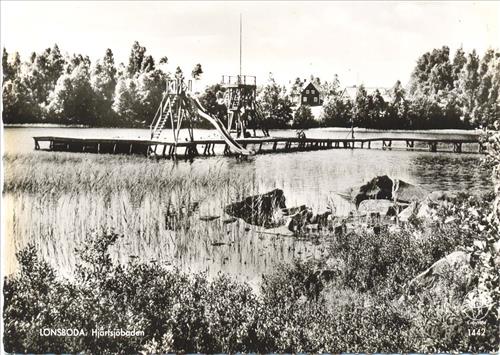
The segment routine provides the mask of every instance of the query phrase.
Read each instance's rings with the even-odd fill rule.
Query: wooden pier
[[[264,137],[260,138],[249,138],[235,139],[244,148],[251,150],[258,154],[335,149],[384,149],[427,150],[434,153],[438,151],[461,153],[464,145],[472,145],[466,152],[484,152],[486,147],[477,139],[439,139],[417,138],[368,138],[346,139],[308,138],[282,137]],[[93,153],[122,154],[138,154],[149,156],[170,158],[177,157],[211,156],[216,154],[233,155],[226,143],[223,139],[203,139],[176,143],[160,140],[108,138],[80,138],[45,136],[34,137],[35,150],[41,150]],[[395,142],[399,142],[398,146],[394,146]]]

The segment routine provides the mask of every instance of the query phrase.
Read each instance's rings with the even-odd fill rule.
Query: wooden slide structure
[[[198,100],[198,98],[192,98],[193,101],[198,111],[199,116],[205,119],[211,123],[222,137],[231,150],[233,152],[237,154],[244,155],[254,155],[255,153],[244,148],[237,142],[235,140],[230,134],[227,130],[222,122],[218,118],[211,116]]]

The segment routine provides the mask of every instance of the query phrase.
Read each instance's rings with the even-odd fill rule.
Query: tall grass
[[[245,185],[249,182],[235,181],[238,177],[220,169],[210,169],[194,171],[187,168],[179,169],[170,162],[158,161],[131,156],[120,156],[53,153],[46,153],[8,154],[4,156],[5,175],[4,192],[17,192],[61,194],[65,193],[89,191],[101,194],[107,194],[119,190],[128,190],[130,195],[139,198],[145,191],[178,190],[183,190],[187,193],[198,189],[217,190],[232,184]]]
[[[114,232],[124,236],[111,250],[113,257],[124,263],[132,258],[174,264],[187,271],[206,271],[213,275],[222,270],[238,275],[256,284],[261,274],[270,270],[277,260],[291,260],[297,256],[312,255],[316,249],[314,245],[285,238],[258,233],[242,222],[224,223],[223,206],[257,192],[259,183],[254,176],[241,174],[233,169],[223,169],[204,165],[151,160],[140,157],[37,152],[28,154],[6,155],[4,159],[5,167],[4,198],[6,209],[7,259],[4,263],[8,272],[14,271],[18,265],[13,255],[29,243],[34,243],[44,256],[55,267],[65,273],[71,273],[75,260],[73,251],[89,237]],[[201,221],[199,216],[221,216],[213,221]],[[217,242],[225,245],[216,247]]]

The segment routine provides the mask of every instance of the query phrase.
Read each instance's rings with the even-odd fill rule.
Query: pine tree
[[[140,45],[138,41],[135,41],[132,47],[131,52],[129,57],[129,61],[127,69],[129,76],[131,77],[140,72],[143,67],[143,62],[146,50],[146,48],[141,46]]]

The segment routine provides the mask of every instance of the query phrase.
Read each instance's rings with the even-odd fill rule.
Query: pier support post
[[[146,155],[147,157],[154,156],[156,157],[156,145],[148,145],[146,151]]]
[[[171,159],[174,156],[174,152],[175,146],[176,145],[172,144],[169,147],[169,154],[168,154]]]
[[[185,157],[192,157],[200,155],[198,153],[196,144],[190,144],[185,147]]]

